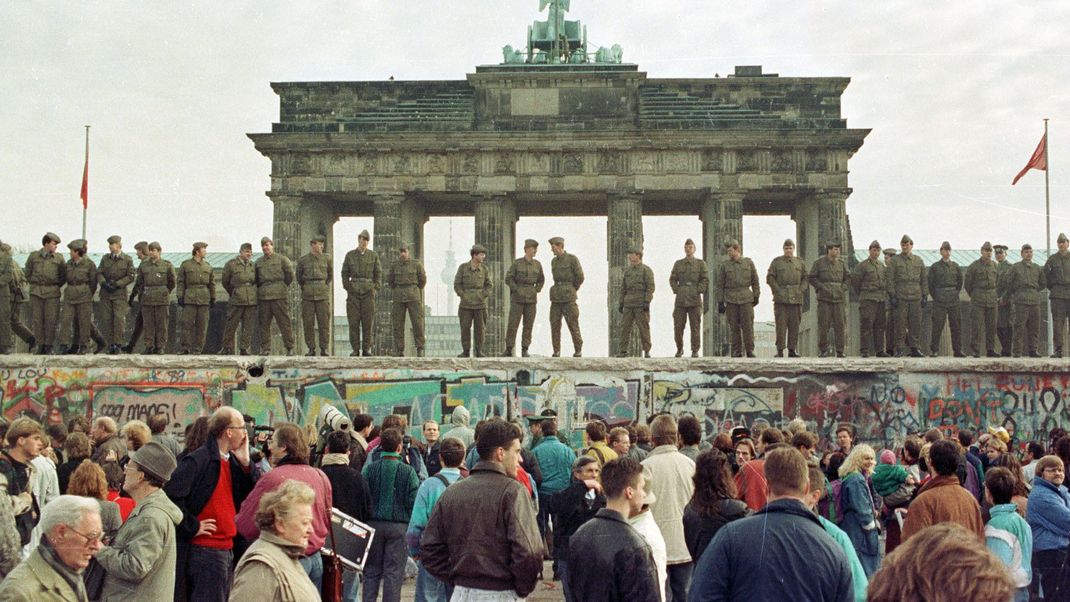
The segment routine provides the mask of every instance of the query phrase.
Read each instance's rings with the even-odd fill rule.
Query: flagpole
[[[82,239],[85,240],[87,231],[87,202],[83,201],[82,231]],[[85,154],[86,170],[88,165],[89,143],[89,133],[90,125],[85,125]]]
[[[1050,240],[1051,236],[1050,215],[1050,180],[1049,176],[1050,172],[1050,142],[1048,139],[1048,126],[1049,118],[1044,118],[1045,164],[1045,202],[1046,224],[1046,262],[1051,256],[1051,249]],[[1053,333],[1053,314],[1051,305],[1050,290],[1049,288],[1048,297],[1047,341],[1054,342]],[[1049,349],[1049,355],[1054,352],[1054,349]]]

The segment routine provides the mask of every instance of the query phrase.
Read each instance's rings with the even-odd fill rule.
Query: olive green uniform
[[[995,261],[981,259],[975,261],[967,268],[963,286],[970,298],[973,330],[972,352],[975,357],[980,357],[983,352],[992,358],[996,355],[995,346],[998,316],[998,268]]]
[[[619,309],[622,314],[620,337],[621,356],[625,353],[634,325],[638,324],[641,345],[643,352],[648,354],[651,348],[650,324],[650,315],[649,311],[655,288],[655,281],[653,272],[649,266],[641,263],[634,265],[629,264],[624,270],[621,284]]]
[[[12,260],[12,265],[14,273],[13,294],[11,301],[10,327],[14,335],[26,342],[29,348],[29,353],[33,353],[36,342],[33,332],[21,321],[22,307],[27,301],[28,297],[26,293],[27,283],[21,267]]]
[[[30,255],[25,262],[25,277],[30,286],[31,320],[31,327],[38,344],[50,348],[54,342],[59,319],[61,288],[66,281],[66,263],[60,254],[47,252],[42,249]]]
[[[1013,333],[1012,356],[1018,357],[1025,355],[1036,357],[1038,353],[1041,291],[1047,288],[1045,270],[1033,261],[1022,261],[1012,265],[1005,277],[999,282],[1001,296],[1012,301]]]
[[[689,258],[685,257],[676,261],[670,274],[670,286],[675,296],[673,316],[674,328],[674,337],[678,354],[683,352],[683,330],[690,320],[690,341],[692,354],[697,354],[701,349],[701,323],[702,315],[705,310],[705,296],[710,287],[707,266],[704,260],[693,257]]]
[[[61,337],[80,352],[87,349],[92,328],[93,308],[93,299],[97,285],[97,266],[87,257],[82,257],[77,260],[72,259],[67,261],[65,272],[66,286],[63,291],[63,307]]]
[[[777,355],[780,356],[785,349],[795,353],[798,348],[798,341],[802,310],[808,284],[808,271],[803,260],[797,257],[787,257],[782,255],[773,259],[768,269],[766,281],[773,294]]]
[[[404,355],[405,332],[404,332],[406,313],[412,325],[413,336],[417,354],[422,355],[425,345],[424,312],[423,292],[427,281],[425,269],[420,261],[411,258],[407,260],[399,259],[392,264],[387,279],[388,286],[393,292],[391,314],[396,356]]]
[[[210,310],[215,302],[215,287],[213,267],[206,261],[189,258],[181,264],[177,273],[177,296],[179,304],[182,308],[182,326],[180,340],[181,353],[203,353],[207,332]]]
[[[271,256],[263,255],[255,261],[257,287],[258,313],[261,353],[271,353],[271,326],[273,319],[279,328],[287,353],[291,353],[294,347],[294,340],[290,315],[288,290],[294,279],[294,272],[290,260],[276,251]]]
[[[252,260],[247,261],[239,256],[230,260],[225,264],[222,275],[222,286],[229,296],[227,317],[221,353],[231,355],[234,350],[234,339],[240,323],[241,333],[239,341],[239,349],[243,355],[247,354],[252,346],[254,325],[256,321],[256,312],[258,303],[255,266]]]
[[[564,251],[560,256],[555,256],[551,261],[551,271],[554,283],[550,290],[550,320],[552,348],[554,356],[560,355],[561,322],[563,317],[569,330],[574,347],[574,352],[577,356],[581,353],[583,343],[579,323],[579,312],[577,302],[577,293],[585,278],[581,265],[577,257]]]
[[[0,252],[0,354],[10,353],[12,342],[12,313],[15,307],[14,300],[17,288],[15,264],[11,257],[5,253]]]
[[[744,355],[753,356],[754,350],[754,338],[753,329],[754,313],[753,308],[758,303],[760,295],[760,283],[755,266],[750,259],[742,256],[736,259],[728,259],[718,265],[715,281],[715,294],[719,304],[723,304],[730,336],[732,357],[740,357]]]
[[[1008,357],[1011,355],[1012,347],[1012,330],[1011,303],[1009,298],[1005,298],[1000,292],[999,297],[997,319],[997,337],[1000,343],[1001,351],[1001,356]],[[1009,261],[1005,260],[996,262],[997,268],[997,287],[999,287],[999,282],[1007,276],[1012,265]]]
[[[809,281],[816,291],[818,302],[818,346],[822,355],[830,355],[832,351],[829,339],[829,329],[833,330],[835,338],[835,354],[842,357],[845,351],[845,308],[848,294],[850,275],[845,261],[839,257],[834,259],[826,255],[816,260],[810,270]]]
[[[1068,321],[1070,321],[1070,252],[1058,252],[1049,257],[1044,267],[1046,281],[1050,291],[1049,296],[1053,322],[1053,355],[1062,357],[1064,353],[1064,337]]]
[[[493,286],[490,271],[484,263],[477,265],[470,261],[459,265],[454,281],[454,291],[460,298],[458,313],[461,327],[461,341],[463,354],[467,355],[472,350],[473,338],[476,357],[482,357],[482,350],[487,312],[487,300],[492,292]]]
[[[170,296],[176,285],[176,274],[172,264],[168,260],[147,258],[138,267],[135,286],[139,293],[146,351],[151,352],[162,353],[166,350],[168,339]]]
[[[507,271],[505,281],[510,291],[510,305],[506,341],[506,355],[511,355],[520,323],[523,319],[522,350],[526,352],[531,342],[532,331],[536,315],[537,297],[544,287],[545,279],[541,264],[537,259],[521,257],[515,260]]]
[[[908,255],[900,253],[890,260],[887,275],[887,282],[889,301],[895,311],[895,336],[897,352],[905,352],[907,348],[914,352],[920,352],[918,339],[921,329],[922,305],[928,294],[928,287],[924,262],[913,253]]]
[[[928,285],[932,300],[930,338],[930,354],[937,355],[945,320],[949,323],[952,347],[955,356],[961,356],[961,332],[959,295],[963,285],[962,272],[957,262],[940,260],[928,267]]]
[[[296,267],[296,279],[300,287],[302,300],[301,311],[305,342],[309,352],[314,353],[317,348],[317,332],[319,339],[319,349],[322,355],[326,355],[330,345],[331,320],[330,301],[333,267],[331,258],[325,253],[315,254],[309,253],[299,258]]]
[[[349,327],[349,338],[354,355],[359,351],[365,355],[371,355],[373,326],[375,311],[375,296],[381,285],[382,270],[378,253],[368,248],[362,252],[357,248],[346,253],[341,272],[343,285],[347,292],[346,310]]]
[[[109,346],[123,345],[126,341],[126,318],[129,311],[128,288],[135,280],[136,273],[131,256],[121,252],[117,254],[107,253],[101,260],[97,272],[103,335]]]
[[[885,356],[885,325],[887,292],[886,277],[886,267],[880,259],[867,259],[856,266],[851,279],[852,287],[859,299],[860,329],[860,353],[863,358],[872,355]]]

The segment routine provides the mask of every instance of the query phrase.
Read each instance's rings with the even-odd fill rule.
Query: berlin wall
[[[24,414],[56,423],[77,416],[110,416],[120,423],[165,411],[171,418],[172,430],[179,437],[188,422],[222,405],[231,405],[265,425],[284,420],[308,425],[326,403],[352,413],[367,412],[378,422],[391,413],[407,415],[415,436],[427,418],[448,425],[453,409],[463,404],[472,414],[472,424],[486,416],[524,417],[552,407],[578,446],[587,420],[598,417],[613,425],[642,420],[657,412],[690,413],[702,418],[708,438],[735,425],[752,426],[759,423],[782,426],[797,416],[822,436],[830,437],[839,422],[855,424],[860,439],[881,446],[895,446],[905,434],[938,426],[947,432],[1003,425],[1020,441],[1045,440],[1055,427],[1070,428],[1070,363],[1042,360],[756,360],[728,362],[722,359],[678,360],[599,359],[469,360],[381,358],[360,361],[347,358],[254,358],[98,356],[70,357],[7,356],[0,359],[0,406],[7,421]]]

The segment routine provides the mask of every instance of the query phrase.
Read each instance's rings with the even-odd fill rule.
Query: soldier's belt
[[[348,279],[353,282],[372,282],[372,278],[358,277],[352,277]]]
[[[145,289],[158,288],[168,288],[166,287],[168,286],[160,284],[162,285],[145,285],[144,287]]]

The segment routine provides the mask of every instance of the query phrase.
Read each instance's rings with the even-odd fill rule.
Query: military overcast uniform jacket
[[[766,281],[772,292],[774,303],[794,305],[801,305],[804,301],[808,284],[808,271],[803,260],[797,257],[789,258],[783,255],[773,259],[768,270]]]
[[[697,258],[685,258],[675,261],[670,276],[670,287],[676,296],[675,307],[696,307],[702,305],[702,295],[707,294],[709,287],[709,278],[705,261]]]
[[[357,248],[346,253],[341,272],[344,287],[348,294],[355,297],[362,297],[374,294],[381,286],[382,271],[380,259],[375,251],[367,248],[362,254]]]
[[[252,306],[257,304],[256,270],[253,261],[243,261],[241,257],[235,257],[225,264],[222,276],[222,286],[229,296],[228,304],[235,306]]]
[[[490,272],[485,263],[477,267],[471,262],[465,262],[459,266],[454,282],[455,293],[460,297],[459,309],[486,309],[488,299],[493,289]]]
[[[538,294],[544,287],[545,279],[541,263],[535,259],[528,260],[522,257],[515,260],[510,267],[505,277],[505,281],[511,292],[510,299],[512,303],[523,304],[531,304],[536,303]]]
[[[97,269],[101,299],[126,299],[127,292],[126,288],[135,281],[136,274],[133,262],[130,256],[124,253],[120,253],[116,256],[110,253],[102,258]]]
[[[70,259],[67,263],[65,271],[66,287],[63,293],[63,302],[70,304],[92,303],[97,283],[97,272],[95,264],[87,257],[82,257],[76,262]]]
[[[629,265],[625,270],[622,278],[621,293],[621,305],[626,308],[647,308],[652,300],[655,289],[655,282],[653,272],[649,266],[641,263],[637,265]]]
[[[214,303],[215,295],[214,272],[211,265],[205,260],[197,261],[194,257],[186,260],[181,264],[177,274],[177,296],[179,301],[186,305],[208,305]]]
[[[857,265],[852,276],[852,285],[859,297],[859,301],[868,301],[883,302],[887,301],[886,267],[879,259],[873,260],[868,258]]]
[[[720,264],[718,268],[715,288],[717,300],[721,302],[739,304],[753,304],[758,302],[760,295],[760,284],[756,269],[750,258],[741,257],[735,260],[729,259]]]
[[[294,279],[294,272],[290,260],[276,251],[270,256],[264,255],[255,261],[256,279],[258,287],[258,301],[264,301],[286,299],[288,290]]]
[[[840,258],[833,259],[825,255],[814,262],[809,275],[810,284],[816,289],[818,301],[832,303],[844,303],[847,299],[849,274],[846,263]]]
[[[891,258],[887,275],[888,296],[904,301],[918,301],[928,295],[928,288],[925,276],[925,267],[923,261],[913,253],[909,256],[898,254]]]
[[[173,266],[169,261],[162,259],[155,260],[147,258],[139,265],[135,287],[140,291],[141,305],[146,306],[165,306],[170,304],[170,294],[176,285],[176,275]]]
[[[66,263],[61,255],[57,253],[46,253],[41,250],[30,255],[26,260],[24,273],[27,281],[30,285],[30,296],[40,298],[59,298],[61,288],[66,280]]]
[[[393,299],[395,303],[422,302],[422,293],[427,281],[426,273],[422,263],[414,259],[410,259],[406,261],[398,260],[392,265],[387,279],[388,285],[393,290]]]
[[[972,305],[978,307],[996,307],[998,300],[998,264],[993,260],[986,261],[982,259],[977,259],[967,269],[964,281],[964,287],[969,297]]]
[[[552,303],[569,303],[577,301],[577,292],[584,281],[584,274],[578,258],[574,255],[565,252],[551,260],[551,270],[554,280],[554,284],[550,290],[550,299]]]
[[[951,306],[959,303],[959,294],[962,288],[963,282],[962,272],[958,264],[952,261],[946,261],[941,260],[928,267],[928,286],[934,302],[944,306]]]
[[[333,272],[332,261],[325,253],[318,255],[309,253],[299,258],[296,267],[296,279],[301,289],[302,299],[306,301],[324,301],[329,299]]]

